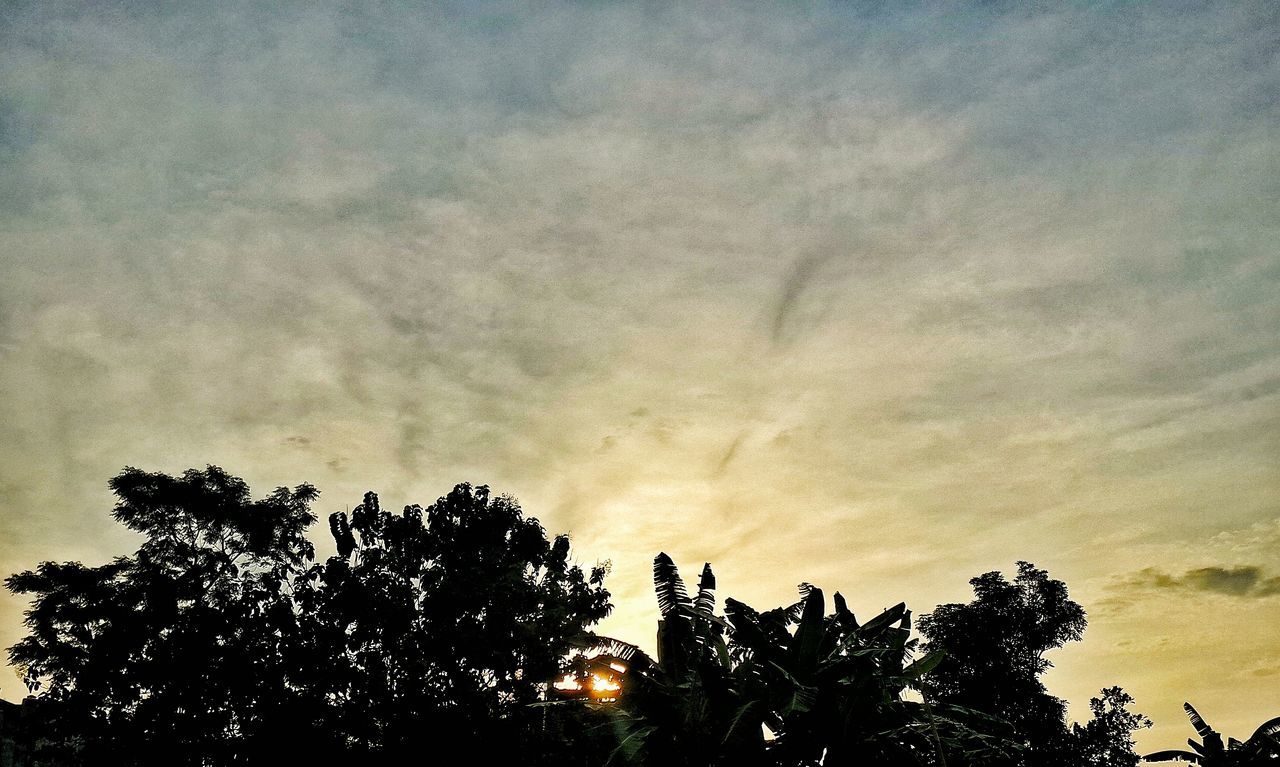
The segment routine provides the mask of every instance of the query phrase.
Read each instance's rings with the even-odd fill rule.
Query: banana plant
[[[709,565],[703,567],[695,597],[691,598],[674,562],[663,552],[654,559],[654,584],[659,610],[656,660],[632,644],[599,637],[595,648],[624,659],[628,667],[616,704],[597,706],[612,717],[618,744],[610,760],[614,764],[713,765],[763,765],[765,757],[761,707],[747,697],[724,637],[729,624],[715,613],[715,577]]]
[[[1211,727],[1190,703],[1184,703],[1184,708],[1192,725],[1200,737],[1200,743],[1190,738],[1187,742],[1193,751],[1165,750],[1142,756],[1145,762],[1180,761],[1211,767],[1262,767],[1280,765],[1280,716],[1261,724],[1245,742],[1230,737],[1224,744],[1222,735]]]
[[[656,660],[629,643],[596,637],[592,651],[623,659],[627,666],[615,704],[593,704],[612,718],[619,744],[610,759],[614,764],[711,765],[901,765],[946,765],[945,753],[962,754],[964,764],[976,765],[1000,751],[1003,741],[972,728],[969,722],[978,714],[903,697],[943,658],[939,651],[911,661],[917,642],[911,638],[911,612],[901,603],[860,624],[840,594],[834,594],[834,613],[827,615],[823,590],[803,583],[799,602],[760,613],[738,600],[726,599],[724,618],[715,614],[715,576],[706,565],[692,599],[673,561],[664,553],[654,560],[654,582],[660,613]]]
[[[840,594],[834,595],[834,614],[826,616],[823,590],[804,584],[799,609],[789,608],[762,614],[735,600],[726,600],[726,614],[732,629],[731,639],[760,685],[775,724],[769,725],[776,735],[769,749],[778,763],[839,765],[869,759],[878,764],[916,764],[935,748],[924,711],[901,697],[906,687],[942,660],[939,652],[905,664],[916,642],[910,639],[910,612],[904,604],[893,606],[865,624],[860,625]],[[786,630],[790,622],[797,624],[793,633]]]

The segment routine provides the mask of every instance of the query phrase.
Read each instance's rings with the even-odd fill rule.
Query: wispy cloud
[[[619,634],[651,635],[647,563],[656,551],[716,564],[726,593],[763,603],[786,600],[798,580],[814,581],[870,605],[963,598],[967,576],[1029,558],[1071,583],[1154,567],[1178,580],[1207,561],[1258,564],[1257,592],[1277,565],[1257,555],[1166,561],[1146,549],[1280,517],[1280,296],[1276,12],[1271,6],[874,9],[853,4],[759,9],[613,5],[475,9],[473,4],[270,7],[6,3],[0,28],[0,565],[12,570],[46,557],[103,558],[133,543],[106,518],[105,480],[125,464],[175,471],[216,461],[261,488],[312,480],[332,510],[375,488],[390,502],[425,502],[464,478],[513,492],[552,529],[571,529],[583,556],[613,559]],[[0,643],[16,637],[18,604],[0,602]],[[1111,681],[1081,675],[1076,697]]]

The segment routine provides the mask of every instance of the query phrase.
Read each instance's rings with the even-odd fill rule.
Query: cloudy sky
[[[348,507],[373,488],[388,506],[430,501],[465,479],[513,494],[553,532],[570,531],[581,561],[610,560],[617,608],[604,630],[646,644],[654,633],[649,561],[664,549],[690,572],[711,560],[724,593],[764,607],[791,601],[800,580],[843,591],[862,613],[905,600],[918,611],[968,596],[967,578],[1026,558],[1066,581],[1091,618],[1084,642],[1058,652],[1048,684],[1081,715],[1100,686],[1122,684],[1158,723],[1141,745],[1174,746],[1191,734],[1179,706],[1191,699],[1214,726],[1242,738],[1280,706],[1280,15],[1273,3],[1073,5],[1029,13],[1020,2],[894,10],[899,4],[610,4],[413,6],[194,4],[184,10],[98,3],[10,2],[0,16],[0,571],[10,573],[49,558],[100,562],[137,544],[111,521],[107,479],[127,465],[168,472],[213,463],[248,479],[259,493],[309,480],[321,488],[320,514]],[[17,640],[23,603],[0,598],[0,645]],[[25,690],[6,668],[0,695],[17,700]]]

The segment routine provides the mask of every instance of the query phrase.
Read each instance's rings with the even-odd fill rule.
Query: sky
[[[112,518],[107,480],[126,466],[173,472],[214,463],[248,480],[257,494],[307,481],[320,487],[319,515],[351,507],[371,488],[387,507],[430,502],[464,480],[512,494],[553,533],[570,532],[581,563],[610,562],[615,612],[600,630],[651,645],[656,616],[650,561],[665,550],[692,576],[709,560],[725,594],[763,608],[791,602],[801,580],[842,592],[861,615],[905,600],[918,613],[969,597],[968,578],[1027,559],[1066,582],[1091,622],[1083,641],[1053,653],[1048,685],[1080,719],[1100,687],[1121,684],[1156,723],[1140,747],[1174,747],[1193,734],[1180,708],[1189,699],[1215,727],[1242,740],[1280,707],[1280,17],[1269,2],[1132,4],[914,3],[200,4],[7,2],[0,11],[0,573],[54,559],[101,563],[138,545]],[[0,596],[0,646],[20,638],[22,602]],[[0,696],[18,700],[26,690],[3,668]]]

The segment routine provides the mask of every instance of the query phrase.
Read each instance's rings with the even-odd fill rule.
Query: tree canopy
[[[972,602],[944,604],[921,618],[920,629],[927,640],[925,648],[944,653],[946,657],[924,682],[923,691],[929,699],[982,712],[1008,725],[1015,748],[1002,762],[1030,767],[1069,767],[1075,765],[1133,766],[1139,761],[1133,750],[1132,731],[1150,725],[1146,718],[1126,710],[1133,699],[1117,687],[1107,689],[1091,701],[1092,720],[1082,727],[1066,725],[1066,702],[1049,694],[1040,678],[1052,665],[1045,653],[1082,638],[1087,622],[1084,607],[1070,599],[1066,585],[1027,562],[1019,561],[1015,578],[1010,582],[997,570],[970,579],[974,594]]]
[[[461,484],[429,507],[407,506],[396,516],[381,509],[377,495],[369,492],[349,516],[339,512],[329,519],[340,554],[306,573],[294,587],[302,640],[292,651],[305,657],[291,664],[309,670],[303,687],[310,706],[322,715],[325,731],[356,753],[370,755],[413,755],[446,740],[461,748],[521,750],[526,764],[554,745],[540,742],[542,714],[527,705],[540,701],[545,685],[564,673],[571,644],[610,611],[609,592],[603,588],[604,567],[585,571],[570,560],[569,538],[560,535],[549,542],[538,520],[525,517],[512,497],[492,496],[488,488]]]
[[[6,580],[10,591],[34,598],[25,622],[30,633],[9,652],[31,690],[40,690],[60,757],[97,764],[166,763],[172,764],[231,763],[277,703],[269,694],[283,686],[280,622],[293,611],[284,587],[314,555],[303,532],[315,520],[308,507],[318,494],[313,487],[280,488],[262,500],[251,500],[247,484],[214,466],[175,477],[128,468],[110,482],[118,501],[112,513],[117,520],[146,537],[136,552],[100,566],[48,562]]]
[[[545,752],[530,704],[563,667],[571,641],[611,609],[602,567],[585,571],[571,561],[568,538],[549,539],[536,519],[526,518],[513,498],[491,496],[487,487],[460,485],[426,509],[407,505],[399,516],[383,511],[372,492],[351,513],[330,518],[339,553],[322,564],[311,564],[315,551],[303,534],[315,518],[309,509],[318,492],[307,484],[253,501],[244,482],[213,466],[176,477],[128,468],[113,480],[116,519],[145,536],[137,551],[100,566],[48,562],[6,580],[9,590],[33,598],[25,621],[29,634],[9,650],[47,724],[42,758],[58,764],[219,765],[259,763],[282,747],[301,757],[361,756],[404,761],[414,749],[434,748],[442,739],[494,753],[509,749]]]
[[[24,637],[8,651],[33,695],[19,707],[0,707],[0,756],[20,766],[254,765],[281,755],[316,762],[420,763],[444,752],[474,754],[476,762],[545,765],[771,766],[1135,767],[1133,732],[1150,724],[1120,687],[1108,687],[1090,702],[1091,720],[1068,726],[1064,703],[1043,687],[1048,652],[1082,637],[1087,619],[1062,582],[1022,561],[1012,582],[996,571],[974,577],[972,602],[942,605],[918,621],[924,642],[912,634],[912,613],[903,603],[860,621],[842,596],[802,582],[798,601],[761,611],[728,597],[718,609],[715,574],[704,564],[694,591],[686,587],[672,558],[659,553],[652,569],[659,619],[657,653],[590,632],[611,610],[605,567],[576,564],[566,535],[552,536],[513,499],[464,482],[428,506],[408,505],[392,514],[372,491],[354,509],[327,517],[337,554],[319,563],[308,535],[318,491],[305,484],[254,499],[244,481],[214,466],[173,476],[127,468],[112,480],[115,519],[143,536],[137,550],[100,565],[46,562],[5,580],[10,591],[31,598]],[[1187,706],[1201,738],[1192,751],[1159,752],[1148,757],[1239,767],[1280,759],[1280,720],[1267,721],[1247,742],[1225,741]],[[592,683],[605,683],[608,696],[586,693]]]

